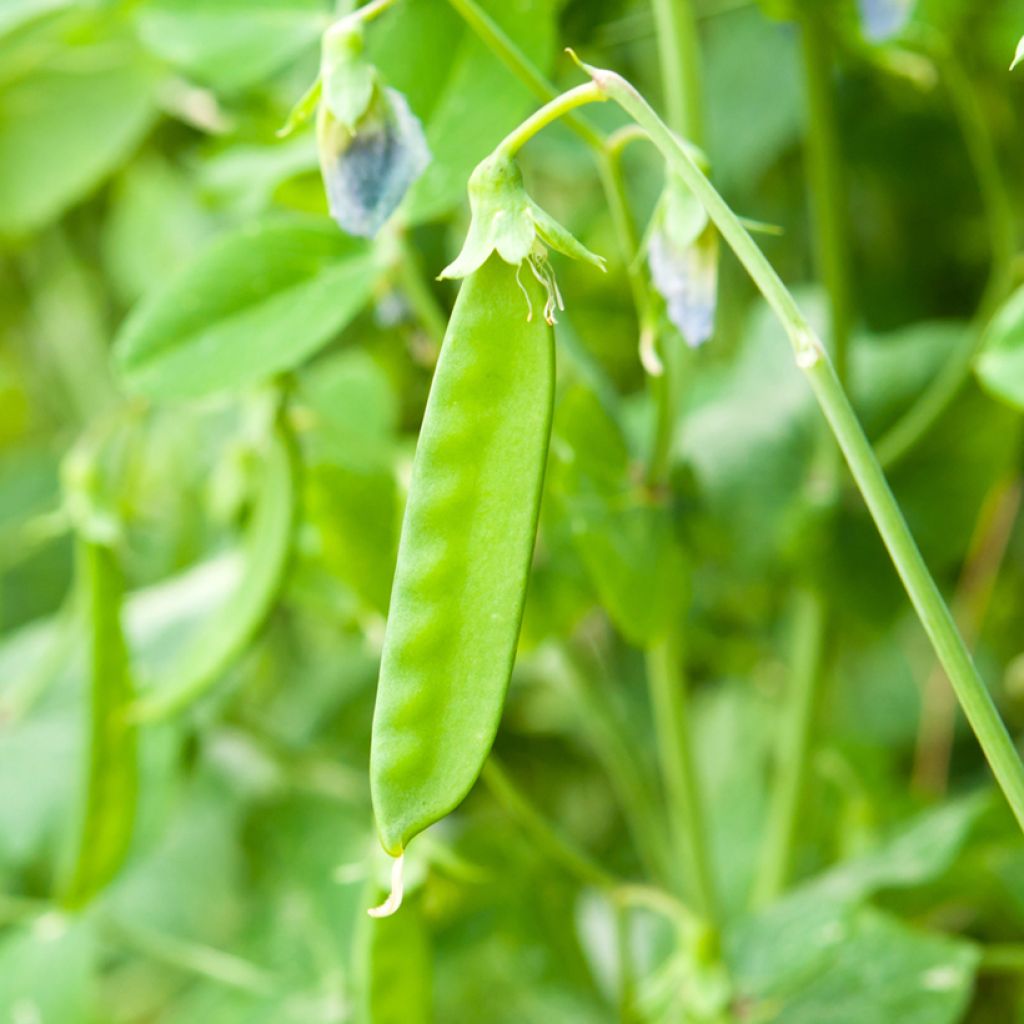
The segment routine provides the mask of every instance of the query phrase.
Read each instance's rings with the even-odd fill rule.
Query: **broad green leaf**
[[[184,399],[244,388],[300,364],[344,328],[369,300],[376,270],[368,248],[345,237],[328,221],[316,218],[289,218],[236,232],[216,242],[158,292],[147,298],[129,317],[115,343],[115,361],[127,389],[157,399]]]
[[[154,69],[128,38],[112,33],[100,42],[67,49],[56,59],[41,63],[12,61],[16,69],[23,64],[25,69],[0,82],[0,235],[20,235],[36,230],[58,217],[68,207],[87,196],[133,149],[154,119]]]
[[[400,505],[395,478],[390,471],[376,469],[352,469],[338,464],[322,463],[309,472],[307,495],[309,518],[319,537],[321,556],[326,567],[349,586],[370,607],[383,615],[387,611],[397,552],[400,514]]]
[[[224,674],[246,649],[262,625],[273,605],[284,579],[295,525],[297,494],[297,457],[293,441],[282,427],[275,430],[268,455],[262,482],[246,540],[243,567],[236,587],[221,609],[185,650],[182,655],[163,670],[165,677],[136,705],[135,718],[146,721],[163,718],[181,710],[205,694]]]
[[[789,894],[783,900],[737,925],[730,937],[730,955],[744,978],[745,987],[752,993],[796,989],[807,977],[829,963],[847,926],[849,915],[867,899],[885,890],[918,888],[933,881],[951,868],[986,806],[986,797],[976,797],[952,803],[911,823],[874,852],[842,864]]]
[[[718,187],[753,189],[767,169],[800,137],[804,106],[803,91],[796,35],[788,26],[774,25],[754,10],[739,10],[726,19],[711,19],[705,45],[705,93],[709,112],[707,149]],[[756,217],[760,211],[751,208],[750,213]]]
[[[133,698],[133,686],[122,620],[123,583],[118,559],[111,548],[85,537],[78,540],[78,556],[89,632],[88,649],[89,671],[89,737],[85,800],[74,864],[61,899],[68,907],[81,907],[109,882],[122,866],[132,840],[138,787],[138,772],[136,731],[125,714]]]
[[[764,989],[745,994],[757,1011],[770,1013],[770,1020],[783,1024],[864,1024],[869,1021],[889,1024],[953,1024],[960,1020],[971,996],[974,974],[979,958],[976,948],[965,942],[908,928],[896,919],[866,907],[838,915],[822,930],[807,933],[791,946],[782,945],[776,936],[775,957],[794,956],[795,961],[780,964],[781,969]],[[742,980],[743,964],[737,970]]]
[[[0,38],[36,20],[72,6],[74,0],[6,0],[0,11]]]
[[[53,912],[6,934],[0,945],[0,1020],[15,1022],[38,1022],[42,1024],[91,1024],[94,1020],[94,998],[101,953],[93,925],[87,921]]]
[[[242,90],[267,78],[303,52],[314,48],[320,34],[329,22],[330,6],[321,0],[155,0],[140,7],[138,15],[139,32],[144,43],[157,55],[185,74],[217,89],[230,92]]]
[[[123,302],[133,303],[150,291],[159,287],[190,260],[207,240],[211,232],[212,223],[201,207],[196,191],[184,174],[168,162],[151,153],[134,161],[117,180],[112,190],[110,213],[105,226],[103,250],[107,272]]]
[[[630,479],[626,441],[619,428],[592,393],[579,386],[566,394],[557,411],[553,451],[559,461],[553,486],[577,550],[612,621],[632,643],[643,646],[663,636],[681,609],[687,590],[687,566],[674,532],[671,509]]]
[[[984,386],[992,393],[1018,408],[1024,408],[1024,288],[1019,288],[1006,302],[993,320],[986,334],[981,352],[975,364],[976,373]]]

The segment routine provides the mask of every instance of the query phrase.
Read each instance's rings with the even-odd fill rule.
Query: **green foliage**
[[[798,306],[828,346],[846,340],[846,392],[943,597],[951,604],[984,682],[1018,747],[1022,728],[1024,291],[1019,290],[1022,0],[0,0],[0,1020],[16,1024],[1005,1024],[1022,1018],[1024,843],[777,321]],[[617,71],[659,108],[703,111],[680,157],[660,154],[613,101],[575,109],[514,152],[494,148],[546,102],[587,80],[562,49]],[[694,156],[786,283],[765,303],[697,194],[664,159]],[[386,896],[391,859],[403,852],[405,902],[397,914],[367,916]],[[805,165],[805,149],[836,161],[824,176]]]

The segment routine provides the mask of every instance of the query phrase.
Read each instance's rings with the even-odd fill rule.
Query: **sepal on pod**
[[[493,252],[520,270],[524,261],[548,294],[543,316],[550,323],[555,323],[555,309],[565,309],[547,254],[549,248],[575,259],[583,260],[604,271],[605,259],[590,251],[529,196],[525,189],[520,169],[512,157],[498,150],[479,164],[470,177],[468,188],[471,216],[470,227],[462,249],[454,261],[441,272],[439,279],[467,277],[481,267]],[[528,320],[533,312],[527,295]]]
[[[647,257],[654,286],[665,301],[669,318],[690,347],[699,347],[712,337],[717,307],[718,235],[702,207],[678,179],[672,178],[667,185],[656,212],[647,244]]]

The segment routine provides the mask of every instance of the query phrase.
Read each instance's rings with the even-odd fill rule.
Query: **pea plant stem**
[[[839,379],[846,380],[851,323],[845,195],[832,81],[831,41],[818,9],[807,3],[801,11],[801,40],[808,119],[805,135],[805,161],[810,192],[815,259],[828,299],[833,359]],[[816,589],[800,587],[793,602],[794,643],[775,756],[774,793],[754,898],[757,903],[768,904],[782,892],[792,872],[799,820],[812,753],[811,732],[823,677],[823,651],[829,616],[826,598]],[[825,502],[833,501],[839,487],[839,454],[823,422],[819,436],[818,464],[806,486],[809,490],[822,488]]]
[[[679,623],[672,634],[647,649],[646,658],[649,692],[655,720],[657,750],[668,805],[669,821],[674,847],[685,862],[688,892],[709,925],[717,929],[719,915],[693,747],[687,681],[683,666],[684,644]],[[703,128],[699,41],[692,0],[652,0],[664,97],[669,126],[678,134],[697,146],[702,142]],[[677,345],[662,354],[662,373],[651,380],[656,412],[652,450],[648,472],[649,483],[662,488],[668,487],[682,356]]]
[[[807,377],[918,616],[949,679],[1011,809],[1024,830],[1024,765],[970,656],[948,608],[928,570],[843,387],[821,343],[788,290],[746,229],[669,129],[632,85],[612,71],[587,69],[599,86],[648,132],[654,144],[703,205],[790,337],[797,364]]]
[[[555,98],[559,93],[558,88],[545,77],[501,28],[474,0],[448,0],[449,4],[475,34],[542,103]],[[565,123],[594,151],[600,153],[604,148],[604,137],[583,119],[572,113],[565,115]]]
[[[832,80],[831,40],[817,4],[805,3],[801,27],[805,90],[808,109],[808,119],[805,142],[816,260],[829,299],[832,357],[838,376],[845,382],[847,375],[848,351],[852,320],[844,185]]]
[[[523,146],[544,128],[578,107],[603,100],[603,95],[594,83],[588,82],[555,96],[509,134],[496,148],[496,152],[501,152],[510,157],[514,157]]]
[[[667,123],[674,131],[699,146],[703,136],[703,120],[700,69],[700,52],[696,18],[691,0],[652,0]]]
[[[755,905],[769,904],[783,891],[792,871],[801,804],[805,790],[811,751],[811,727],[818,696],[827,619],[826,606],[820,595],[810,590],[801,589],[794,603],[793,640],[787,694],[778,731],[775,770],[775,787],[767,825],[768,830],[754,896]]]
[[[685,874],[683,888],[696,910],[712,928],[717,928],[718,920],[717,902],[707,845],[707,835],[692,748],[688,693],[682,673],[678,634],[673,633],[664,640],[651,646],[646,653],[647,674],[656,734],[657,752],[666,795],[671,833],[674,845],[682,859]]]

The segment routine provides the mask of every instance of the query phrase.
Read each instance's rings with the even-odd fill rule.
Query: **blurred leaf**
[[[837,1024],[863,1024],[868,1021],[908,1024],[954,1024],[959,1021],[971,995],[974,973],[979,957],[976,948],[966,943],[910,929],[888,915],[867,908],[838,914],[826,927],[790,946],[777,940],[773,954],[779,967],[770,983],[753,996],[778,1024],[819,1024],[826,1019]]]
[[[322,0],[152,0],[139,8],[137,16],[141,40],[157,55],[185,74],[222,91],[233,92],[244,89],[267,78],[298,55],[314,46],[329,20],[329,6]]]
[[[96,1019],[93,1011],[95,981],[100,959],[94,929],[89,922],[59,915],[54,912],[39,918],[30,925],[17,930],[0,941],[0,1019],[16,1022],[37,1022],[43,1024],[90,1024]]]
[[[557,470],[552,484],[575,545],[608,614],[629,641],[641,647],[661,637],[672,624],[685,602],[687,573],[685,559],[675,536],[670,508],[630,480],[625,437],[593,393],[578,385],[562,397],[556,415],[553,448]]]
[[[180,656],[162,669],[162,679],[143,695],[134,712],[138,720],[149,721],[177,713],[204,695],[224,674],[249,646],[269,614],[284,580],[295,525],[298,482],[297,456],[293,440],[282,426],[274,429],[259,490],[246,537],[242,571],[235,589],[219,611]]]
[[[64,209],[85,197],[128,155],[149,127],[154,114],[154,90],[156,79],[152,68],[127,37],[110,33],[100,42],[68,48],[58,60],[29,66],[0,83],[0,234],[19,235],[40,228],[60,215]]]
[[[158,399],[193,398],[252,385],[300,364],[344,328],[368,300],[375,277],[374,261],[365,247],[346,238],[328,221],[306,218],[292,218],[239,231],[218,240],[160,291],[147,298],[128,318],[115,343],[116,364],[128,389]]]
[[[804,105],[796,38],[790,27],[774,25],[753,11],[741,10],[711,21],[707,37],[705,93],[709,110],[708,121],[709,131],[708,150],[718,187],[754,187],[761,176],[800,137]]]
[[[976,372],[983,385],[994,394],[1018,408],[1024,408],[1024,287],[1016,291],[1004,304],[991,323],[985,337],[983,347],[976,363]]]
[[[191,259],[208,236],[212,226],[186,176],[162,158],[149,154],[134,161],[116,182],[104,238],[104,255],[109,274],[122,301],[129,304],[163,284]]]

